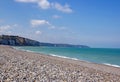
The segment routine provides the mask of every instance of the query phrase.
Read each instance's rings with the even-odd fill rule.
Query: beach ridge
[[[31,82],[69,82],[107,82],[120,82],[120,68],[110,66],[99,64],[92,63],[78,60],[74,60],[57,57],[53,56],[45,55],[37,53],[29,52],[18,50],[15,49],[9,46],[5,46],[1,45],[0,48],[0,81],[13,82],[13,81],[26,82],[26,81]]]

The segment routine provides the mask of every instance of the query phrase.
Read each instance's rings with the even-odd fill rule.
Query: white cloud
[[[3,32],[11,28],[11,26],[10,25],[6,25],[4,26],[0,26],[0,32]]]
[[[53,7],[58,10],[66,13],[72,13],[73,11],[68,4],[65,4],[63,7],[61,4],[57,3],[53,3]]]
[[[38,3],[39,7],[43,9],[47,9],[50,8],[50,3],[46,0],[39,0]]]
[[[56,26],[50,23],[49,21],[45,20],[31,20],[30,23],[32,26],[33,27],[42,27],[46,26],[44,27],[50,29],[63,30],[67,30],[67,27],[63,26],[59,27],[60,26]]]
[[[34,27],[46,25],[51,25],[48,21],[44,20],[31,20],[31,25]]]
[[[61,16],[57,15],[53,15],[52,18],[57,19],[61,18]]]
[[[38,30],[34,33],[37,35],[43,34],[42,33],[42,32]]]
[[[16,24],[12,24],[14,25],[1,25],[0,28],[0,33],[3,34],[11,34],[13,32],[11,30],[15,27],[19,26]]]
[[[50,21],[44,20],[31,20],[30,22],[33,28],[34,27],[45,26],[49,28],[50,29],[55,29],[56,27],[50,23],[48,22]]]
[[[42,9],[46,9],[50,8],[50,3],[46,0],[14,0],[18,2],[29,3],[34,3],[38,4],[38,6]]]
[[[12,31],[7,31],[6,34],[12,34]]]
[[[33,3],[39,1],[37,0],[16,0],[14,1],[20,2],[29,3]]]
[[[17,2],[30,3],[34,3],[38,4],[38,6],[42,9],[47,9],[52,8],[65,13],[72,13],[73,11],[68,4],[62,5],[61,4],[56,2],[57,3],[53,2],[49,2],[48,0],[14,0]]]
[[[3,25],[5,26],[0,26],[0,34],[11,34],[10,28],[11,30],[12,26],[8,25]]]

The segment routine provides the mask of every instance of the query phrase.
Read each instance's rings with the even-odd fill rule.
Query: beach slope
[[[120,68],[98,64],[92,63],[76,60],[67,59],[63,58],[55,57],[52,56],[35,53],[23,51],[17,50],[9,46],[5,46],[1,45],[0,48],[0,82],[120,82]]]

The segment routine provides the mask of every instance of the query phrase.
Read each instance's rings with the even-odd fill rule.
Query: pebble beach
[[[77,60],[67,59],[53,56],[36,53],[23,51],[14,49],[13,47],[0,45],[0,82],[120,82],[120,69],[119,67],[115,67],[99,64],[93,63]]]

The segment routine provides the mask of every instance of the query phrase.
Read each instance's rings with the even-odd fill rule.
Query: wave
[[[66,56],[62,56],[54,54],[48,54],[48,55],[57,57],[69,59],[76,60],[84,61],[90,63],[92,63],[88,61],[75,58],[68,57]],[[40,52],[34,52],[36,51],[22,49],[21,47],[12,47],[17,50],[22,50],[23,51],[36,53],[42,53]],[[100,63],[102,64],[110,66],[116,67],[120,68],[120,66],[118,65],[107,63]],[[45,54],[44,52],[43,54]],[[95,63],[95,62],[94,61],[94,63]]]
[[[35,52],[31,50],[27,50],[20,48],[22,47],[13,47],[14,49],[19,50],[25,51],[28,52]]]
[[[119,67],[120,69],[120,66],[118,65],[106,63],[102,63],[105,65],[116,67]]]
[[[49,54],[49,55],[59,57],[68,59],[77,60],[83,61],[89,63],[93,63],[85,60],[81,60],[76,58],[72,58],[64,56],[61,56],[53,54]],[[120,68],[120,66],[118,65],[106,63],[103,63],[105,65],[112,66],[112,67],[116,67]],[[96,63],[95,61],[94,63]],[[101,64],[102,64],[102,63],[101,63]]]
[[[20,50],[20,47],[14,47],[14,46],[11,48],[18,50]]]
[[[75,60],[80,60],[76,58],[65,57],[67,56],[61,56],[53,54],[49,54],[49,55],[62,58],[70,59]]]
[[[49,54],[49,55],[58,57],[63,58],[75,60],[80,60],[76,58],[65,57],[67,56],[61,56],[53,54]],[[27,51],[25,52],[30,52],[41,53],[39,52],[34,52],[36,51],[22,49],[21,47],[13,47],[14,49],[18,50]],[[44,54],[44,53],[43,52],[43,54]]]

